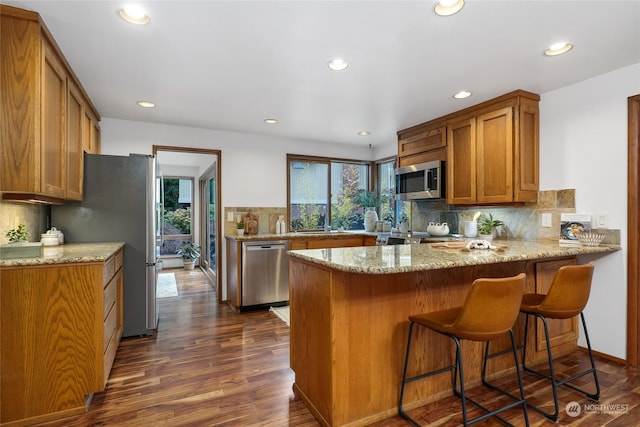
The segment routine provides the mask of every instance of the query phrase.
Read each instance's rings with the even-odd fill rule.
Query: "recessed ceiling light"
[[[555,56],[560,55],[567,52],[573,48],[573,45],[569,43],[565,42],[560,42],[552,45],[543,53],[547,56]]]
[[[269,119],[265,119],[264,122],[268,124],[277,124],[279,120],[271,118]]]
[[[137,105],[144,108],[154,108],[157,106],[153,103],[148,101],[139,101],[138,100]]]
[[[145,25],[149,23],[150,19],[145,10],[137,5],[128,5],[123,8],[118,10],[119,16],[124,20],[130,23],[137,25]]]
[[[342,59],[335,59],[327,63],[329,69],[330,69],[334,71],[341,71],[346,69],[349,67],[349,63]]]
[[[454,14],[460,11],[464,6],[464,0],[440,0],[434,8],[435,13],[440,16],[449,16]]]
[[[454,98],[459,99],[464,99],[469,97],[473,94],[469,91],[465,91],[463,90],[453,95]]]
[[[366,136],[370,135],[370,132],[365,130],[361,130],[363,131],[358,132],[358,135],[362,136]]]

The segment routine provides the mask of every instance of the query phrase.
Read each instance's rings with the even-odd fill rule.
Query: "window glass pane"
[[[363,221],[364,215],[364,211],[363,207],[357,204],[355,199],[359,190],[367,189],[368,175],[369,169],[367,165],[360,164],[331,162],[331,225],[333,229],[337,229],[342,226],[345,230],[354,229],[363,229],[364,225]]]
[[[377,181],[378,179],[377,188],[379,189],[381,197],[380,216],[381,220],[390,221],[393,225],[395,222],[395,218],[393,202],[395,191],[395,160],[390,160],[390,161],[377,164]]]
[[[193,182],[192,178],[186,178],[164,177],[163,182],[164,197],[163,228],[164,239],[160,251],[160,255],[175,255],[181,243],[185,241],[191,241],[192,219],[192,208]]]
[[[290,162],[290,184],[290,210],[289,214],[291,230],[320,230],[324,228],[328,203],[328,164],[324,163],[306,162]]]

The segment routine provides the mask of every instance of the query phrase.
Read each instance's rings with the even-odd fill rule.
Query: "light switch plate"
[[[541,216],[541,223],[542,227],[551,227],[552,225],[552,214],[550,213],[542,213]]]
[[[228,212],[227,215],[227,221],[229,222],[233,222],[234,220],[234,213],[232,212]]]
[[[606,213],[600,213],[596,214],[595,228],[600,229],[607,229],[608,227],[608,214]]]

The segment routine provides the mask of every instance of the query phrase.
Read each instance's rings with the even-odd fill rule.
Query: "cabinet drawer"
[[[109,376],[115,357],[119,342],[119,338],[115,330],[114,330],[110,340],[109,339],[108,345],[104,353],[103,370],[103,375],[104,382],[103,387],[106,386]]]
[[[104,290],[103,303],[103,319],[105,319],[114,305],[116,301],[118,288],[118,280],[114,278],[108,285]]]
[[[107,352],[107,347],[115,334],[117,327],[117,308],[113,307],[104,322],[104,333],[103,340],[104,338],[103,347],[103,352]]]
[[[115,273],[116,270],[115,265],[116,261],[115,260],[116,256],[113,256],[108,259],[105,262],[103,269],[103,286],[106,286],[108,284]]]
[[[115,271],[117,272],[123,265],[123,252],[121,249],[115,256]]]
[[[301,240],[295,239],[290,241],[290,250],[307,249],[307,241],[305,240]]]
[[[363,238],[359,236],[352,237],[337,239],[317,239],[309,240],[307,244],[307,249],[333,248],[348,247],[354,247],[363,246]]]

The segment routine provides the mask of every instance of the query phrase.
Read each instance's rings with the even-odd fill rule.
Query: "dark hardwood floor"
[[[265,311],[238,314],[224,304],[219,305],[213,289],[201,271],[169,270],[175,273],[180,296],[159,299],[160,321],[157,334],[151,337],[124,339],[120,345],[106,391],[95,395],[88,412],[83,415],[41,425],[63,426],[319,426],[304,404],[292,393],[293,373],[289,367],[289,328],[271,312]],[[640,376],[636,369],[628,369],[606,360],[597,359],[602,387],[600,405],[611,405],[600,413],[592,406],[575,418],[564,413],[565,402],[575,401],[583,405],[591,402],[571,390],[563,389],[561,395],[561,416],[558,425],[595,426],[640,426]],[[409,412],[423,425],[456,426],[461,424],[460,401],[452,396]],[[550,389],[531,376],[526,379],[526,393],[539,404],[550,405]],[[588,362],[586,355],[579,351],[558,360],[556,368],[568,374]],[[402,427],[410,425],[398,415],[372,425],[378,427]],[[477,386],[469,392],[483,401],[502,398]],[[555,425],[533,411],[529,411],[531,426],[551,426]],[[517,426],[524,425],[520,409],[507,412],[506,417]],[[497,381],[502,387],[515,387],[515,383]],[[493,419],[476,425],[501,425]]]

